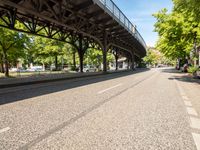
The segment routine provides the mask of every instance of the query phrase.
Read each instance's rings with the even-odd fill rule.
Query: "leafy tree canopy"
[[[154,26],[155,26],[155,30],[158,34],[159,35],[159,39],[156,46],[165,56],[171,59],[175,59],[180,58],[185,59],[193,48],[194,39],[197,39],[197,42],[199,42],[200,36],[200,28],[199,17],[196,16],[200,10],[199,9],[198,7],[200,3],[195,0],[173,0],[174,4],[174,7],[171,13],[167,13],[169,12],[165,8],[156,13],[152,15],[157,19],[157,21]]]

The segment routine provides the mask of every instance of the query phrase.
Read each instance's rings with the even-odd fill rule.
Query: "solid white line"
[[[192,107],[192,103],[189,101],[184,101],[185,106],[187,106]]]
[[[191,107],[188,107],[186,108],[189,115],[191,115],[198,116],[198,115],[195,109]]]
[[[115,88],[121,86],[123,84],[120,84],[116,85],[112,87],[106,89],[98,92],[98,94],[101,94]]]
[[[197,150],[200,150],[200,134],[192,133],[193,138],[197,148]]]
[[[6,131],[10,130],[10,127],[5,127],[7,128],[0,129],[0,133],[6,132]]]
[[[190,124],[191,128],[198,129],[200,129],[200,119],[192,117],[190,117]]]

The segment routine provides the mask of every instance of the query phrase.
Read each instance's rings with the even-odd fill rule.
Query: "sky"
[[[122,11],[128,18],[132,23],[136,25],[138,30],[144,39],[148,47],[149,46],[155,46],[158,37],[157,33],[153,31],[154,29],[154,25],[156,21],[156,20],[152,15],[152,14],[157,12],[163,8],[167,8],[169,11],[169,13],[172,9],[173,5],[171,0],[113,0],[114,2]]]

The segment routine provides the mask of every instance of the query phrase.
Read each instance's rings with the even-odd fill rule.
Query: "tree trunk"
[[[56,54],[55,59],[55,69],[57,72],[58,68],[58,56]]]
[[[3,61],[3,57],[4,56],[0,55],[0,72],[3,73],[4,73],[4,66]]]
[[[42,63],[43,67],[42,68],[43,71],[45,71],[45,63]]]
[[[73,67],[76,68],[76,52],[74,50],[73,55]]]
[[[6,52],[4,52],[4,57],[5,71],[5,76],[8,77],[9,77],[9,66]]]
[[[3,73],[4,73],[4,66],[3,61],[0,65],[0,72]]]
[[[80,52],[79,55],[80,68],[80,72],[83,73],[83,60],[84,54],[83,56],[82,52]]]

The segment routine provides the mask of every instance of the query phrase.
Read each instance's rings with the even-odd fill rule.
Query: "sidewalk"
[[[44,83],[56,81],[66,80],[79,78],[83,78],[88,77],[97,76],[105,74],[105,73],[101,72],[91,72],[87,73],[71,73],[53,74],[43,74],[35,76],[24,77],[16,78],[0,78],[0,89],[12,87],[27,85],[33,84]],[[113,71],[107,72],[106,74],[115,73],[126,72],[131,70],[122,70],[120,71]]]

